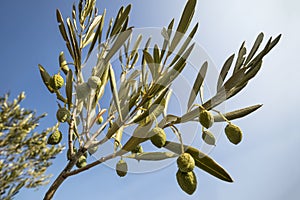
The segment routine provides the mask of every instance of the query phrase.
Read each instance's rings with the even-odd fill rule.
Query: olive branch
[[[198,23],[188,32],[195,10],[196,0],[189,0],[186,4],[176,29],[174,27],[175,19],[171,20],[168,26],[162,29],[163,44],[154,44],[154,49],[150,48],[151,38],[147,38],[144,47],[140,47],[144,38],[141,34],[133,41],[132,37],[133,27],[129,26],[129,14],[132,6],[121,7],[115,18],[110,19],[106,32],[104,30],[106,14],[106,9],[99,15],[95,0],[80,0],[77,6],[73,4],[71,17],[64,19],[60,11],[56,11],[60,32],[70,55],[71,62],[67,62],[63,51],[59,56],[60,67],[57,74],[50,76],[43,66],[39,64],[39,69],[44,83],[48,90],[56,95],[56,99],[60,102],[57,114],[58,123],[68,123],[68,133],[58,136],[68,135],[68,141],[67,164],[50,187],[43,199],[51,199],[60,185],[69,177],[75,175],[116,157],[120,157],[120,161],[116,165],[117,174],[125,177],[128,167],[124,159],[149,160],[154,161],[177,157],[179,170],[176,175],[179,185],[186,193],[191,194],[196,190],[197,180],[193,171],[194,165],[219,179],[229,182],[233,181],[229,174],[220,165],[207,155],[195,148],[185,144],[176,125],[188,122],[202,123],[202,140],[210,145],[215,145],[214,134],[208,130],[217,122],[226,122],[225,134],[231,143],[238,144],[242,138],[242,131],[237,125],[233,124],[231,120],[244,117],[258,109],[262,105],[255,105],[226,113],[222,113],[215,108],[241,91],[258,72],[262,66],[262,60],[278,42],[281,36],[269,39],[261,51],[258,51],[264,38],[263,32],[258,35],[248,54],[244,42],[240,48],[234,63],[234,53],[226,60],[220,72],[216,85],[216,93],[204,102],[202,86],[204,82],[209,63],[204,62],[198,73],[189,97],[186,113],[181,116],[177,116],[167,112],[168,104],[171,97],[171,86],[187,65],[188,59],[195,46],[192,40],[198,29]],[[94,154],[102,145],[110,140],[114,141],[114,152],[91,163],[87,163],[87,152]],[[97,61],[86,81],[83,75],[83,66],[91,57],[93,51],[97,52]],[[166,148],[169,152],[143,152],[141,144],[149,140],[158,148]],[[124,128],[137,125],[130,138],[126,140],[123,137]],[[112,99],[109,106],[105,108],[101,100],[106,93],[111,93]],[[169,127],[177,137],[179,142],[169,141],[165,131]],[[118,70],[112,64],[112,60],[116,55],[119,59],[122,70]],[[53,137],[52,145],[60,143],[61,137]],[[178,160],[185,158],[188,153],[188,162],[181,164]],[[201,101],[201,105],[195,104],[195,100],[199,94]],[[120,71],[120,83],[118,87],[116,75]],[[188,172],[183,165],[188,165]],[[76,164],[77,169],[73,169]]]

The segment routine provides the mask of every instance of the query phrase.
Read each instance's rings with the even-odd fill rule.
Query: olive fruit
[[[58,121],[63,123],[69,120],[71,115],[69,111],[64,107],[60,108],[57,110],[56,116]]]
[[[177,159],[177,163],[178,167],[181,172],[189,172],[193,170],[195,166],[195,162],[193,157],[188,153],[184,153],[180,155]]]
[[[122,177],[126,176],[128,169],[127,163],[123,160],[119,160],[117,164],[116,165],[116,172],[118,175],[118,176]]]
[[[230,142],[236,145],[241,142],[242,138],[242,133],[241,129],[237,126],[231,123],[229,123],[225,128],[225,133]]]
[[[187,194],[192,195],[196,189],[197,185],[197,181],[195,173],[193,171],[187,172],[183,172],[179,170],[178,170],[176,174],[177,181],[182,190],[187,193]]]
[[[62,139],[62,135],[61,131],[57,130],[53,132],[48,138],[47,143],[51,145],[55,145],[59,143]]]
[[[209,111],[205,110],[201,110],[199,116],[199,121],[201,124],[203,126],[208,129],[209,128],[213,125],[214,121],[214,117],[213,116]]]
[[[149,133],[149,134],[151,137],[151,141],[156,147],[160,148],[164,146],[166,142],[166,136],[165,132],[162,128],[158,127],[156,127],[152,129]]]

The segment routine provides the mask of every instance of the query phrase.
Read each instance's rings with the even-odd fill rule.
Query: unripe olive
[[[116,172],[118,175],[118,176],[122,177],[126,176],[128,169],[127,163],[123,160],[119,160],[117,164],[116,165]]]
[[[143,149],[141,145],[140,144],[138,145],[130,152],[135,153],[143,153]]]
[[[212,132],[208,131],[209,130],[204,130],[202,133],[202,138],[204,142],[210,145],[215,145],[216,140]]]
[[[188,153],[184,153],[180,155],[177,159],[177,163],[178,167],[181,172],[189,172],[193,170],[195,166],[195,162],[193,157]]]
[[[191,195],[194,193],[197,187],[197,179],[195,173],[193,171],[187,172],[183,172],[179,170],[178,170],[176,174],[177,181],[182,190],[188,194]]]
[[[55,145],[59,143],[62,139],[62,135],[61,131],[57,130],[53,132],[48,138],[47,143],[51,145]]]
[[[164,146],[166,142],[166,136],[165,132],[162,128],[158,127],[156,127],[152,129],[149,133],[149,134],[151,137],[151,141],[156,147],[160,148]]]
[[[201,110],[199,116],[199,121],[201,124],[203,126],[208,129],[209,128],[213,125],[214,121],[214,117],[213,116],[209,111],[205,110]]]
[[[81,157],[80,156],[76,163],[76,166],[79,168],[85,167],[87,165],[86,158],[83,154]]]
[[[241,142],[242,138],[242,133],[241,129],[237,126],[231,123],[229,123],[225,128],[225,133],[230,142],[236,145]]]
[[[99,126],[103,121],[103,116],[102,116],[98,117],[98,118],[96,122]]]
[[[71,115],[69,111],[64,107],[60,108],[57,110],[56,116],[58,121],[63,123],[69,120]]]
[[[50,81],[50,86],[55,90],[57,90],[61,88],[64,84],[64,80],[62,76],[58,73],[58,74],[53,75]]]

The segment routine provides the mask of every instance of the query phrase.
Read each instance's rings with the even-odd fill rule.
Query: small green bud
[[[51,145],[55,145],[61,142],[62,138],[62,134],[61,131],[57,130],[53,132],[48,138],[47,143]]]
[[[53,75],[50,81],[50,86],[55,90],[59,90],[64,84],[64,80],[62,76],[58,73],[58,74]]]
[[[193,157],[188,153],[184,153],[180,155],[177,159],[177,163],[178,167],[181,172],[189,172],[193,170],[195,166],[195,162]]]
[[[57,110],[56,116],[58,121],[63,123],[69,120],[71,116],[70,112],[64,107],[60,108]]]
[[[193,194],[197,187],[197,179],[195,173],[193,171],[187,172],[183,172],[179,170],[178,170],[176,174],[177,181],[182,190],[188,194],[191,195]]]
[[[166,142],[166,136],[165,132],[162,128],[158,127],[156,127],[152,129],[149,133],[149,134],[151,137],[151,141],[156,147],[160,148],[164,146]]]
[[[211,132],[207,130],[206,130],[202,132],[202,138],[204,142],[210,145],[215,145],[216,140],[212,132]]]
[[[97,119],[96,123],[99,125],[103,122],[103,116],[101,116]]]
[[[85,167],[87,165],[86,158],[83,154],[81,157],[80,156],[77,162],[76,161],[76,166],[79,168]]]
[[[123,160],[119,160],[119,161],[116,165],[116,172],[118,175],[118,176],[122,177],[126,176],[128,169],[127,163]]]
[[[138,145],[130,152],[135,153],[143,153],[143,149],[141,145],[140,144]]]
[[[199,121],[201,124],[203,126],[208,129],[209,128],[213,125],[214,121],[214,117],[213,116],[209,111],[205,110],[201,110],[200,113],[199,117]]]
[[[241,142],[242,138],[242,133],[241,129],[237,126],[231,123],[229,123],[225,128],[225,133],[230,142],[236,145]]]

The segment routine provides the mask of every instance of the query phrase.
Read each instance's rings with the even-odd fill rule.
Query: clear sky
[[[209,0],[198,0],[195,16],[193,23],[200,22],[200,28],[196,37],[197,43],[204,47],[219,70],[227,57],[238,50],[242,42],[246,39],[246,46],[250,48],[258,33],[265,32],[265,38],[283,33],[281,41],[264,60],[264,66],[256,78],[247,87],[245,91],[226,104],[229,110],[256,104],[263,103],[263,108],[248,117],[235,122],[243,129],[244,139],[240,145],[236,146],[231,145],[223,135],[210,155],[230,173],[235,182],[230,184],[221,181],[200,170],[196,170],[198,177],[198,189],[192,196],[188,196],[180,190],[175,178],[176,168],[175,163],[163,169],[152,173],[138,174],[130,174],[124,178],[120,179],[113,170],[103,165],[66,180],[55,196],[55,200],[70,199],[74,200],[87,199],[177,199],[248,200],[279,200],[283,199],[298,200],[300,196],[299,188],[300,184],[300,136],[298,128],[299,96],[300,81],[299,76],[300,12],[300,2],[296,0],[229,0],[225,1]],[[22,91],[26,91],[27,97],[22,106],[37,110],[39,114],[46,112],[50,115],[40,122],[40,128],[53,125],[55,121],[56,103],[54,97],[48,93],[42,82],[38,71],[37,64],[42,63],[51,74],[57,72],[59,51],[66,51],[63,41],[58,31],[54,9],[59,8],[65,16],[69,16],[73,1],[61,0],[33,0],[19,1],[2,1],[0,8],[0,56],[1,60],[0,89],[1,96],[10,90],[12,98]],[[161,1],[131,0],[98,0],[97,5],[100,11],[107,7],[108,16],[113,17],[121,5],[132,4],[131,25],[138,27],[159,27],[166,26],[173,17],[178,21],[186,0],[167,0]],[[48,187],[41,187],[38,191],[24,189],[16,196],[15,200],[41,199]],[[65,155],[63,152],[49,169],[49,173],[57,174],[65,165]]]

